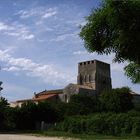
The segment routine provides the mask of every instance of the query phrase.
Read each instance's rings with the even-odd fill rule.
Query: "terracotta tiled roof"
[[[35,95],[32,99],[27,99],[19,100],[15,101],[18,103],[23,102],[33,101],[37,101],[46,100],[54,96],[58,96],[58,94],[62,94],[63,92],[63,90],[62,89],[59,89],[55,90],[47,90],[49,91],[45,90],[36,94]]]
[[[15,102],[19,103],[22,102],[35,101],[41,101],[46,100],[52,97],[57,96],[59,95],[57,94],[47,94],[45,95],[40,95],[39,97],[31,99],[18,100]]]
[[[36,98],[31,99],[34,101],[39,101],[48,99],[55,96],[58,96],[58,94],[45,94],[47,95],[42,95]]]

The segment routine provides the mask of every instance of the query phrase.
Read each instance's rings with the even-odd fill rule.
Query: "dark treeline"
[[[26,102],[20,107],[11,108],[5,99],[1,97],[0,104],[0,131],[6,131],[27,130],[36,130],[36,123],[40,123],[43,121],[48,124],[57,124],[52,128],[55,130],[70,132],[75,133],[98,133],[115,135],[128,133],[135,134],[140,134],[140,121],[139,117],[140,115],[140,111],[139,107],[136,108],[133,103],[129,88],[124,87],[124,88],[113,89],[112,91],[108,92],[104,92],[99,96],[92,96],[92,97],[84,95],[73,95],[69,103],[58,102],[56,103],[47,101],[36,104],[32,102]]]

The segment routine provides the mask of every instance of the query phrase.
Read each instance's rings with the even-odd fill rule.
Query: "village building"
[[[47,90],[49,91],[45,90],[38,93],[34,93],[34,95],[32,99],[28,99],[18,100],[15,102],[11,102],[10,105],[12,107],[19,106],[20,108],[22,104],[26,102],[31,102],[29,101],[36,103],[37,104],[39,102],[44,101],[48,100],[46,101],[51,101],[56,102],[60,101],[60,96],[59,98],[60,94],[63,94],[63,89],[59,89],[55,90]]]

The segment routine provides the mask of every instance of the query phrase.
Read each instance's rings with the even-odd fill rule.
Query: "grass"
[[[93,135],[81,134],[73,134],[65,132],[51,131],[43,131],[41,132],[36,132],[32,133],[33,135],[42,136],[58,137],[62,137],[66,139],[69,138],[81,140],[140,140],[140,137],[136,136],[129,135],[125,136],[113,136],[101,135],[97,134]]]

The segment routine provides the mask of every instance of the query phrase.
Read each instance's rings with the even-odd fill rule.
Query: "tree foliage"
[[[130,89],[126,87],[122,87],[124,88],[111,89],[113,90],[109,92],[105,92],[100,95],[100,99],[101,103],[102,111],[107,111],[107,112],[109,111],[114,112],[118,113],[116,112],[125,112],[132,109],[133,107],[132,98],[133,98],[131,94],[130,93]]]
[[[140,66],[138,64],[134,63],[131,62],[131,63],[127,65],[124,69],[125,69],[125,74],[131,79],[133,83],[140,83]]]
[[[81,37],[84,41],[85,46],[89,52],[96,52],[99,54],[106,54],[115,53],[115,56],[114,61],[117,62],[122,62],[126,60],[135,63],[136,66],[137,64],[137,68],[140,69],[140,52],[139,48],[140,40],[140,9],[140,1],[136,0],[135,1],[129,0],[114,1],[110,0],[105,0],[107,1],[103,2],[102,6],[92,12],[87,18],[87,23],[86,25],[82,27],[80,34]],[[131,66],[129,66],[125,68],[126,71],[126,75],[132,79],[132,82],[140,82],[140,78],[138,76],[135,81],[135,77],[132,73],[130,69],[127,68]],[[140,71],[137,71],[137,74],[140,75]],[[132,68],[135,69],[135,66]]]
[[[92,114],[85,116],[74,116],[68,117],[55,128],[56,130],[68,132],[78,134],[84,134],[82,133],[89,134],[96,134],[113,135],[126,135],[131,134],[140,136],[140,119],[139,117],[140,113],[138,113],[132,114],[135,112],[123,113],[117,113],[119,114],[108,112],[110,113],[100,113]]]
[[[9,129],[10,125],[10,120],[9,122],[10,118],[9,113],[10,109],[9,111],[9,106],[7,105],[9,105],[7,100],[3,97],[0,97],[0,130],[3,131],[5,129]]]
[[[23,103],[21,107],[19,107],[11,108],[8,104],[7,100],[5,98],[1,98],[0,103],[0,131],[9,130],[33,130],[37,128],[39,129],[38,125],[36,124],[41,124],[42,121],[48,124],[52,124],[59,123],[64,121],[64,127],[67,126],[65,119],[71,116],[75,116],[76,117],[77,115],[82,117],[86,116],[90,114],[95,114],[103,112],[107,114],[108,113],[110,112],[118,114],[119,113],[126,113],[130,110],[134,109],[134,107],[132,101],[132,95],[128,93],[130,93],[130,89],[126,87],[122,87],[124,88],[120,88],[114,89],[109,92],[104,92],[100,95],[99,96],[93,95],[95,96],[89,96],[81,94],[75,95],[72,96],[69,103],[57,102],[48,102],[50,101],[38,102],[40,103],[36,104],[33,102],[27,102]],[[81,131],[84,131],[86,122],[81,122],[80,118],[78,121],[72,120],[72,124],[67,127],[72,127],[71,130],[79,133],[81,130],[79,129],[84,129]],[[100,115],[93,121],[97,123],[96,124],[95,126],[90,125],[90,119],[87,125],[90,127],[86,129],[90,129],[92,127],[96,127],[92,129],[97,129],[98,133],[99,131],[101,132],[103,128],[102,127],[100,130],[100,125],[103,127],[107,124],[102,124],[104,121],[104,116]],[[139,133],[139,120],[138,123],[136,121],[136,130],[134,130],[134,134],[137,130]],[[116,120],[112,120],[114,116],[110,116],[111,121],[115,121]],[[74,129],[74,123],[76,123],[76,127]],[[79,127],[81,127],[81,123],[83,124],[82,128]],[[120,126],[119,125],[117,130],[119,130]],[[115,127],[111,128],[114,132],[114,128]],[[118,121],[114,123],[119,123],[119,119]],[[135,115],[135,113],[132,114]],[[92,118],[91,121],[92,123]]]

